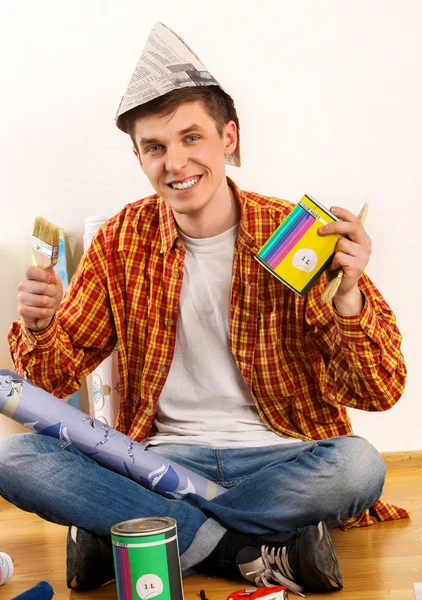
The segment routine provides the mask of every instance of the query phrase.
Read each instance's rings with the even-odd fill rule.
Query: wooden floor
[[[318,599],[359,600],[414,600],[414,582],[422,582],[422,468],[390,470],[388,475],[383,499],[412,511],[412,518],[401,521],[378,524],[374,526],[345,532],[334,530],[332,535],[343,575],[345,588],[339,593],[315,595]],[[55,592],[54,600],[106,600],[117,599],[115,583],[92,593],[69,592],[65,583],[65,542],[67,530],[63,527],[45,522],[33,515],[21,511],[0,499],[0,550],[13,557],[15,564],[15,573],[9,582],[0,588],[0,600],[10,600],[42,580],[49,581]],[[239,583],[194,575],[184,579],[185,600],[199,600],[199,589],[205,589],[208,600],[225,600],[230,592],[246,586],[239,578]],[[290,599],[297,597],[290,593]]]

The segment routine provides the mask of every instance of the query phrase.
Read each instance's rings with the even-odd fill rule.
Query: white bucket
[[[84,246],[84,251],[86,251],[90,245],[95,234],[104,222],[108,220],[108,217],[95,215],[93,216],[86,217],[84,221],[85,231],[83,238]]]

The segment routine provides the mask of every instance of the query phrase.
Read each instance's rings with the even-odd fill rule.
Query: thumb
[[[52,283],[56,286],[57,290],[57,295],[59,303],[60,302],[62,298],[63,294],[63,287],[61,279],[57,272],[52,268],[50,270],[50,283]]]
[[[54,277],[55,281],[54,282],[57,286],[62,287],[62,283],[61,278],[57,272],[53,270]]]

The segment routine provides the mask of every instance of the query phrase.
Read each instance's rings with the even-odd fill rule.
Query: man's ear
[[[139,152],[135,146],[133,146],[133,152],[143,171],[143,166],[141,158]]]
[[[223,135],[224,145],[224,153],[227,155],[233,154],[236,148],[238,142],[237,133],[237,127],[234,121],[229,121],[224,127]]]

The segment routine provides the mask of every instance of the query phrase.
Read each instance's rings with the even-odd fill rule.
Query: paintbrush
[[[327,285],[323,293],[321,298],[323,303],[327,303],[331,301],[334,297],[341,283],[344,272],[342,268],[339,268],[335,273],[333,278]],[[364,224],[368,211],[368,203],[365,203],[362,208],[358,216],[359,220]]]
[[[57,264],[59,251],[59,228],[49,222],[42,217],[37,217],[34,224],[32,239],[32,252],[36,265],[46,270],[51,269]],[[41,318],[36,318],[34,322],[37,329],[39,328],[38,323]]]
[[[34,224],[32,239],[32,250],[37,267],[38,266],[44,269],[49,269],[55,266],[57,263],[59,251],[59,228],[49,222],[42,217],[37,217]]]

